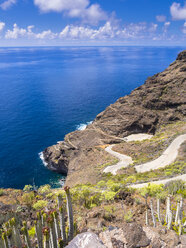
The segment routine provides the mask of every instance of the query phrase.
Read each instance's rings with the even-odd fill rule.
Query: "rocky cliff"
[[[66,135],[64,141],[45,149],[43,153],[45,161],[48,163],[48,168],[57,172],[67,174],[67,181],[69,185],[73,185],[77,183],[81,183],[89,182],[94,183],[97,179],[93,176],[96,168],[110,159],[104,150],[98,149],[102,146],[108,144],[121,142],[121,138],[134,133],[149,133],[154,134],[159,126],[163,124],[167,124],[179,120],[184,120],[186,113],[186,50],[179,54],[176,60],[164,71],[148,78],[144,84],[133,91],[128,96],[122,97],[108,107],[102,113],[98,114],[92,124],[82,131],[75,131]]]

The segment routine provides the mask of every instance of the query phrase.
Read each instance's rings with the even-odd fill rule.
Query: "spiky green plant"
[[[48,227],[44,227],[42,230],[42,232],[44,236],[44,248],[50,248],[49,243],[50,235],[50,231]]]
[[[41,213],[38,212],[37,215],[37,221],[35,223],[35,230],[37,239],[38,247],[39,248],[43,248],[43,244],[42,229],[42,224]]]
[[[74,230],[73,215],[72,204],[70,192],[70,189],[67,185],[64,189],[66,193],[67,207],[68,218],[69,226],[68,241],[71,241],[73,238],[74,234]]]

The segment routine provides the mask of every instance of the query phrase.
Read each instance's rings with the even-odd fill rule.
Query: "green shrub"
[[[22,197],[22,200],[23,204],[28,205],[26,206],[31,206],[33,203],[35,197],[34,192],[29,192],[31,193],[24,193]]]
[[[114,192],[116,192],[121,188],[121,184],[119,183],[117,183],[111,180],[109,180],[106,184],[107,188]]]
[[[181,180],[176,180],[168,182],[165,186],[165,188],[168,192],[168,193],[172,195],[181,194],[183,193],[183,195],[185,194],[186,186],[185,182]]]
[[[17,213],[19,213],[23,212],[23,207],[22,206],[18,206],[16,210]]]
[[[132,175],[128,177],[127,177],[126,181],[128,182],[126,183],[135,183],[137,180],[136,175]]]
[[[2,189],[0,189],[0,196],[4,195],[4,190]]]
[[[48,202],[44,200],[40,200],[36,202],[33,206],[34,209],[38,211],[44,209],[48,204]]]
[[[28,192],[32,191],[33,190],[33,186],[31,185],[25,185],[24,189],[23,190],[23,191]]]
[[[32,227],[32,228],[28,230],[29,236],[33,238],[35,237],[36,232],[35,231],[35,227]]]
[[[112,214],[116,211],[116,208],[113,206],[109,206],[111,205],[107,206],[104,206],[104,210],[109,213]]]
[[[124,216],[124,220],[128,223],[132,222],[133,216],[133,214],[131,210],[127,212]]]
[[[161,200],[164,201],[165,201],[168,195],[168,193],[165,189],[164,191],[157,193],[156,197]]]
[[[46,198],[49,199],[53,198],[55,195],[56,194],[50,193],[46,195]]]
[[[38,193],[44,195],[51,193],[51,186],[49,185],[45,185],[41,186],[38,190]]]
[[[110,201],[114,200],[114,198],[116,194],[116,192],[110,191],[106,191],[102,193],[103,199],[107,200],[105,201]]]
[[[136,204],[139,205],[141,204],[141,200],[138,198],[136,198],[134,199]]]
[[[96,193],[90,197],[91,206],[94,206],[92,205],[96,206],[100,205],[102,199],[102,195],[101,192],[98,192]]]
[[[157,194],[161,193],[164,189],[163,185],[159,185],[151,183],[149,183],[148,186],[144,187],[140,189],[140,193],[143,197],[148,196],[153,196],[151,197],[157,196]]]
[[[101,180],[103,181],[99,181],[96,186],[100,188],[102,188],[106,187],[106,185],[105,181]]]

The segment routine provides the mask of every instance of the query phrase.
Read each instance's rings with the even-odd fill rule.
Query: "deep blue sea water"
[[[48,183],[56,187],[61,176],[46,169],[39,157],[38,153],[47,147],[54,144],[58,141],[63,140],[65,134],[74,130],[81,124],[87,123],[95,118],[97,114],[105,109],[105,107],[114,102],[120,97],[130,93],[135,88],[143,83],[147,77],[152,75],[165,69],[170,63],[174,61],[177,55],[184,48],[178,47],[70,47],[63,48],[57,47],[49,47],[45,48],[0,48],[0,187],[5,187],[22,188],[26,184],[33,184],[33,178],[37,186]]]

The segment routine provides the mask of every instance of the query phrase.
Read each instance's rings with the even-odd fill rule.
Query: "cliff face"
[[[108,107],[102,113],[98,114],[94,122],[83,131],[76,131],[66,135],[64,141],[56,145],[46,148],[44,152],[44,156],[45,160],[48,164],[48,168],[55,171],[68,174],[67,181],[70,185],[74,185],[78,176],[82,174],[82,182],[92,182],[91,177],[92,173],[94,173],[93,167],[104,162],[104,152],[97,152],[96,147],[108,144],[121,142],[121,138],[122,138],[133,133],[155,133],[156,129],[161,125],[170,123],[177,120],[183,120],[186,113],[186,50],[179,54],[175,62],[174,62],[165,70],[147,79],[143,85],[133,91],[128,96],[122,97]]]

